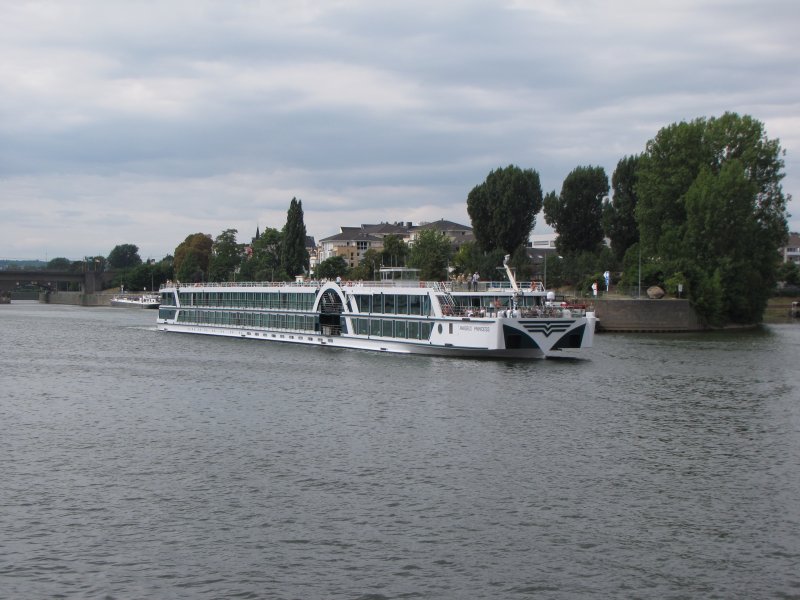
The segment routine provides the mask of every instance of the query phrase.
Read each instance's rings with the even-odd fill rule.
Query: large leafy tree
[[[211,235],[202,233],[188,235],[183,242],[176,247],[173,262],[175,277],[180,281],[201,281],[208,270],[213,242]]]
[[[404,266],[409,252],[409,248],[400,236],[392,234],[383,237],[383,247],[382,256],[383,264],[387,266]]]
[[[636,208],[638,197],[636,190],[637,177],[636,172],[639,160],[639,156],[624,157],[619,161],[612,176],[612,187],[613,199],[604,201],[603,206],[603,223],[605,234],[609,237],[615,258],[619,261],[623,259],[625,252],[639,240],[639,232],[636,220]]]
[[[251,245],[251,255],[241,263],[241,280],[264,281],[277,281],[289,279],[281,265],[281,248],[283,235],[281,231],[268,227],[254,238]]]
[[[334,279],[337,277],[344,277],[347,273],[349,268],[346,260],[341,256],[333,256],[321,262],[316,268],[315,275],[318,279]]]
[[[141,290],[157,290],[160,285],[173,277],[172,261],[167,259],[163,259],[159,262],[149,261],[136,267],[129,272],[126,277],[126,284],[130,289]]]
[[[488,252],[499,248],[510,255],[521,245],[527,242],[529,235],[535,224],[535,217],[542,207],[542,191],[538,173],[530,168],[525,170],[513,165],[503,168],[499,168],[490,172],[485,181],[472,189],[467,197],[467,207],[476,240],[483,251]]]
[[[49,260],[46,266],[46,269],[51,270],[57,270],[66,271],[70,269],[72,265],[72,261],[67,258],[63,257],[58,257]]]
[[[309,269],[309,256],[306,247],[306,228],[304,224],[302,202],[292,197],[287,214],[287,220],[283,234],[282,257],[282,265],[286,273],[291,276],[302,274]]]
[[[444,233],[431,229],[421,231],[411,247],[409,266],[420,269],[420,277],[424,280],[435,280],[442,281],[447,279],[447,268],[452,249],[450,240]]]
[[[482,252],[477,243],[468,242],[461,245],[459,249],[452,258],[452,263],[457,273],[462,275],[469,276],[477,271],[483,281],[498,279],[498,269],[502,265],[505,252],[501,249],[496,249],[490,252]]]
[[[558,235],[556,245],[560,254],[578,254],[582,252],[598,252],[603,240],[602,214],[603,198],[608,194],[609,186],[605,171],[602,167],[580,166],[573,170],[564,180],[560,195],[550,191],[544,201],[544,213],[546,222],[554,228]]]
[[[781,187],[783,163],[779,141],[767,137],[762,123],[752,117],[726,113],[721,117],[674,124],[663,129],[648,144],[639,166],[637,219],[639,223],[642,249],[648,259],[660,261],[666,279],[683,279],[688,285],[688,296],[704,319],[711,324],[759,322],[776,279],[777,250],[785,241],[787,234],[786,198]]]
[[[139,265],[143,262],[139,255],[139,247],[133,244],[122,244],[114,247],[108,257],[108,264],[111,269],[129,269]]]
[[[364,280],[375,281],[379,279],[380,269],[383,258],[382,253],[375,249],[370,248],[365,251],[358,265],[350,271],[349,278],[356,280]]]
[[[234,280],[234,275],[241,262],[242,251],[241,246],[237,243],[236,238],[238,231],[235,229],[226,229],[217,236],[212,247],[212,253],[209,265],[209,280],[218,282]]]

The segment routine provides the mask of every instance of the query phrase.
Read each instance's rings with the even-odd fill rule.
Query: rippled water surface
[[[588,597],[675,598],[799,598],[800,590],[800,325],[781,325],[748,332],[701,335],[600,335],[586,360],[515,362],[409,357],[155,332],[152,311],[52,306],[21,302],[0,307],[0,596],[12,598],[565,598]]]

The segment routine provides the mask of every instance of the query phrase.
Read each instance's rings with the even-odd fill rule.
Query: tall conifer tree
[[[293,277],[305,273],[309,266],[309,257],[306,248],[306,229],[303,218],[302,201],[292,198],[287,215],[287,220],[284,231],[281,259],[286,274]]]

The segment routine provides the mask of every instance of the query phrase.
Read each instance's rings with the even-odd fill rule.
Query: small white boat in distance
[[[113,297],[111,301],[111,306],[118,307],[135,308],[158,309],[160,305],[160,297],[155,295],[142,295],[120,294]]]

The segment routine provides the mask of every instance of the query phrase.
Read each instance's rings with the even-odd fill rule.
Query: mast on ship
[[[518,305],[518,299],[521,293],[512,270],[508,263],[510,259],[510,253],[504,256],[503,264],[512,288],[514,292],[512,299],[512,309],[516,312]]]

